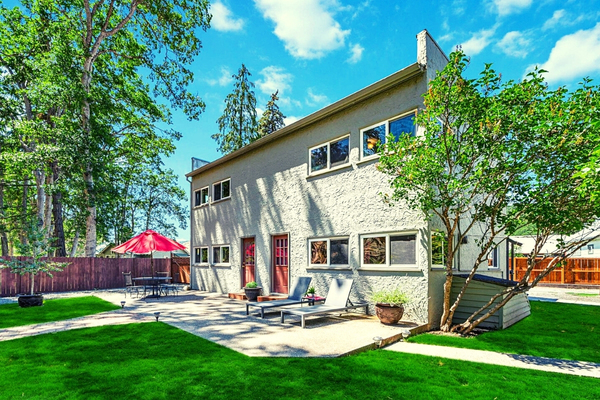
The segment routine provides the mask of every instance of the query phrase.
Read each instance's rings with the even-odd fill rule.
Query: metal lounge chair
[[[365,312],[368,313],[368,303],[361,303],[353,304],[349,299],[351,288],[353,283],[353,279],[333,279],[330,285],[326,299],[324,304],[300,309],[287,309],[281,311],[281,322],[284,323],[285,314],[296,315],[301,316],[301,327],[305,329],[305,320],[306,316],[344,311],[355,308],[365,308]]]
[[[127,273],[123,272],[123,274],[125,281],[125,298],[128,292],[129,293],[131,298],[132,298],[134,291],[136,294],[138,298],[140,294],[140,289],[143,289],[143,287],[137,286],[134,285],[132,278],[132,273],[130,272]]]
[[[290,294],[287,299],[277,300],[265,302],[250,302],[246,303],[246,315],[249,315],[249,307],[260,307],[261,317],[264,318],[265,309],[305,303],[308,300],[303,300],[303,297],[306,293],[309,287],[312,277],[299,277],[294,279]]]

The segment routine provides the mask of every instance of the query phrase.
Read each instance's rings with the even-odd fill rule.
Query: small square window
[[[588,244],[588,254],[594,254],[594,244]]]
[[[390,264],[395,265],[406,265],[404,264],[412,265],[416,264],[416,234],[408,235],[390,236]]]
[[[488,268],[497,268],[499,267],[498,258],[498,248],[496,247],[489,252],[487,257],[488,261]]]
[[[386,236],[381,236],[377,237],[368,237],[363,239],[363,263],[368,264],[379,265],[386,264]]]
[[[348,238],[334,238],[328,239],[315,239],[309,240],[309,249],[310,253],[309,255],[310,265],[315,266],[342,265],[348,265]]]
[[[317,146],[309,149],[309,159],[310,173],[327,170],[333,168],[344,165],[349,163],[349,152],[350,136],[345,136]]]
[[[226,245],[228,246],[213,246],[213,264],[229,264],[230,262],[230,246]]]
[[[231,197],[230,196],[230,179],[227,179],[213,184],[213,202],[214,202]]]
[[[416,136],[415,113],[413,112],[409,114],[395,119],[388,120],[366,128],[361,131],[362,151],[362,157],[367,158],[377,154],[377,147],[379,143],[386,143],[387,134],[392,134],[397,141],[402,135]]]
[[[194,249],[194,263],[197,264],[207,264],[208,262],[208,247],[199,247]]]
[[[200,206],[208,203],[209,199],[208,192],[208,186],[197,191],[195,191],[195,199],[194,206]]]

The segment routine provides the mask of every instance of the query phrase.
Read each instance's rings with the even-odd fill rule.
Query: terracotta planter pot
[[[18,299],[18,303],[20,307],[24,308],[27,307],[31,307],[42,306],[43,304],[43,299],[44,301],[43,295],[38,293],[39,294],[29,295],[23,294],[19,295]]]
[[[259,287],[255,287],[257,288],[244,288],[245,294],[249,302],[250,301],[257,301],[257,297],[261,294],[263,288]]]
[[[398,323],[401,319],[403,315],[404,311],[403,305],[397,306],[393,306],[389,304],[377,303],[375,306],[376,314],[380,320],[381,323],[386,324],[394,324]]]

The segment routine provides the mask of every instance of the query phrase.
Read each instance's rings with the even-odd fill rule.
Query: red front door
[[[243,252],[242,275],[242,288],[249,282],[256,281],[255,270],[255,238],[244,238],[243,241]]]
[[[288,293],[288,275],[289,259],[288,236],[286,235],[273,236],[273,248],[274,252],[273,257],[273,292],[277,293],[286,294]]]

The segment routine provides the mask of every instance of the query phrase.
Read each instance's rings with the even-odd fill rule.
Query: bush
[[[399,306],[405,304],[409,302],[409,298],[407,294],[402,291],[398,288],[391,290],[390,289],[373,292],[371,296],[372,301],[376,303],[388,304],[394,306]]]
[[[245,287],[248,288],[257,288],[258,286],[258,284],[254,281],[250,281],[252,282],[248,282]]]

